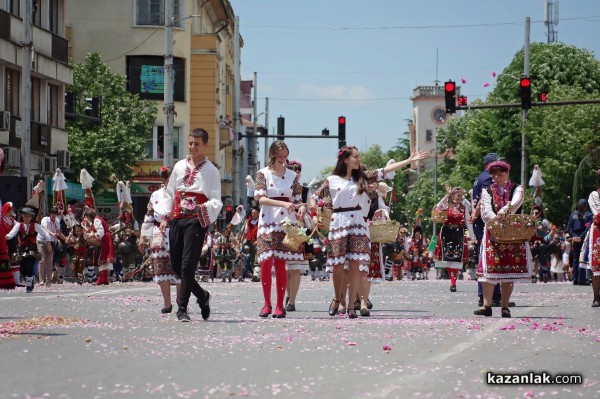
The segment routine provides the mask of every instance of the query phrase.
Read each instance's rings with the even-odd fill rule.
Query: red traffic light
[[[227,205],[225,209],[227,213],[232,212],[233,208],[233,206]]]
[[[529,78],[521,78],[520,81],[520,86],[524,88],[530,87],[531,83]]]
[[[448,92],[453,92],[455,89],[455,82],[449,81],[447,82],[445,82],[445,91]]]
[[[342,116],[338,117],[338,123],[343,125],[344,124],[346,123],[346,119],[345,116]]]

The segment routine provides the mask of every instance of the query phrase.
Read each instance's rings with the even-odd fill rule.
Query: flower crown
[[[338,153],[337,156],[338,159],[347,151],[354,149],[357,150],[357,147],[355,146],[345,146],[341,148]]]
[[[165,166],[163,166],[160,168],[160,172],[163,173],[167,172],[168,170],[169,169]]]

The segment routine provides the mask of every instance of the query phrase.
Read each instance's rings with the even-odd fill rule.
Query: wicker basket
[[[286,223],[285,225],[286,235],[283,241],[283,245],[284,245],[293,251],[297,251],[303,242],[306,242],[309,238],[306,233],[304,228],[302,228],[299,224],[291,223]]]
[[[333,211],[331,208],[325,207],[323,207],[318,209],[318,223],[320,227],[324,230],[328,231],[330,227]]]
[[[381,221],[373,221],[369,226],[369,230],[370,234],[371,242],[378,243],[388,243],[395,242],[400,228],[400,223],[396,221],[390,220],[383,220]]]
[[[443,211],[437,210],[434,207],[431,212],[431,219],[433,223],[437,223],[442,224],[446,222],[447,220],[448,214],[447,210]]]
[[[511,244],[523,243],[529,241],[535,233],[535,226],[529,215],[521,214],[511,214],[506,216],[501,220],[496,218],[488,222],[486,226],[490,231],[493,241],[500,243]]]

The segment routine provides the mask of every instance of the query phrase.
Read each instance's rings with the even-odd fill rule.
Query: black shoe
[[[489,317],[492,316],[492,310],[491,306],[485,306],[482,308],[478,309],[473,313],[476,315]]]
[[[347,313],[350,319],[354,319],[358,318],[358,316],[353,308],[347,310]]]
[[[286,317],[286,313],[285,309],[279,308],[277,307],[272,317],[275,318],[284,318]]]
[[[329,307],[329,315],[331,316],[335,316],[338,312],[339,305],[340,301],[338,300],[332,300],[332,301]]]
[[[265,318],[269,316],[272,312],[272,307],[269,305],[264,305],[259,315],[260,317]]]
[[[600,307],[600,301],[596,300],[592,303],[591,307]]]
[[[285,308],[286,311],[296,311],[295,304],[290,304],[288,303]]]
[[[450,292],[456,292],[456,287],[455,285],[451,285],[450,288]]]
[[[511,318],[511,314],[510,310],[506,307],[503,307],[501,310],[501,316],[504,318]]]
[[[373,305],[369,299],[367,299],[367,309],[370,310],[373,308]]]
[[[354,310],[360,310],[361,308],[361,304],[360,300],[356,300],[354,303]]]
[[[360,310],[360,316],[367,317],[371,316],[370,315],[370,313],[368,309],[364,308],[363,308],[361,309]]]
[[[163,314],[171,313],[172,311],[172,304],[171,306],[162,308],[161,311],[162,315]]]
[[[207,320],[210,316],[211,309],[210,308],[210,295],[209,291],[205,290],[204,289],[205,294],[203,299],[202,301],[198,300],[197,301],[200,307],[203,320]]]
[[[479,307],[483,307],[483,298],[479,298],[478,303],[478,305]]]
[[[191,320],[189,316],[186,308],[179,308],[177,312],[177,317],[180,322],[190,322]]]

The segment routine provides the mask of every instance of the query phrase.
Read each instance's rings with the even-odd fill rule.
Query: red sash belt
[[[197,207],[202,204],[208,201],[208,199],[203,193],[183,192],[178,191],[175,193],[173,219],[184,218],[189,218],[198,216],[198,211]],[[195,209],[188,209],[182,208],[182,200],[185,201],[186,199],[190,199],[186,203],[191,204],[195,203],[196,207]]]
[[[286,202],[291,202],[290,199],[291,198],[285,197],[267,197],[270,199]]]

